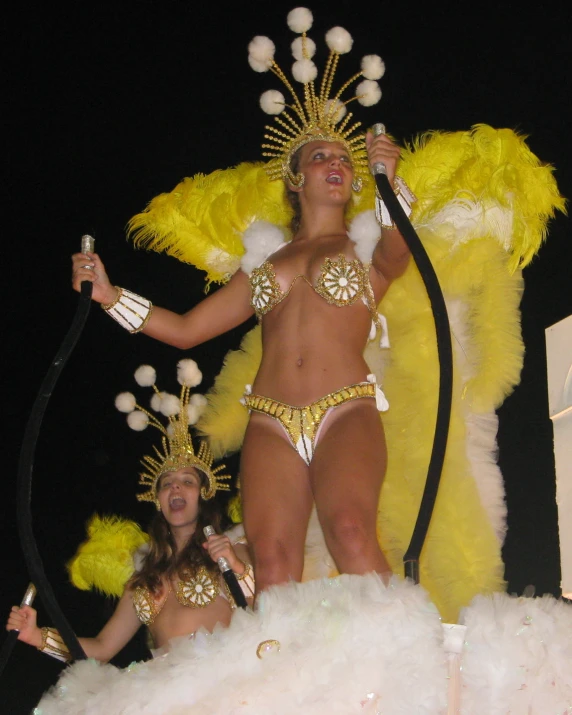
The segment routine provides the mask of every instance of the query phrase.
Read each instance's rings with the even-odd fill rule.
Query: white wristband
[[[244,573],[240,574],[235,574],[238,582],[244,595],[247,599],[254,597],[255,590],[255,586],[254,573],[251,564],[247,564],[243,562],[245,567]]]
[[[115,301],[106,305],[101,304],[102,309],[124,328],[133,334],[137,333],[144,329],[151,315],[153,306],[151,301],[123,288],[117,287],[118,292]]]
[[[394,182],[395,187],[394,192],[407,217],[411,215],[412,209],[412,205],[417,199],[404,180],[400,176],[395,176]],[[383,228],[388,229],[394,229],[395,225],[385,204],[379,195],[376,187],[375,208],[376,218]]]

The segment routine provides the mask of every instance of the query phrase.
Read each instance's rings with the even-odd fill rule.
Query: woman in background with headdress
[[[217,625],[227,626],[236,605],[217,564],[219,558],[225,558],[234,573],[248,602],[252,603],[254,583],[248,550],[242,538],[234,538],[233,532],[222,533],[222,512],[213,499],[218,489],[229,489],[225,482],[230,476],[218,474],[224,465],[212,468],[212,455],[204,443],[196,453],[189,430],[189,409],[197,406],[190,402],[190,386],[197,384],[198,368],[193,360],[181,360],[178,366],[178,378],[182,386],[180,398],[156,390],[154,369],[146,364],[136,371],[135,378],[141,386],[153,386],[156,393],[152,404],[161,414],[169,414],[167,428],[149,411],[137,404],[132,393],[123,393],[116,398],[117,409],[128,414],[128,424],[138,431],[150,424],[162,432],[162,452],[156,448],[153,457],[147,456],[141,461],[146,470],[140,476],[140,484],[148,489],[137,496],[138,500],[154,502],[157,510],[150,524],[147,536],[133,523],[114,518],[102,519],[95,517],[89,525],[89,540],[81,547],[69,566],[72,582],[82,588],[95,587],[112,595],[116,592],[110,584],[122,578],[124,567],[133,572],[133,564],[123,564],[118,542],[124,546],[128,540],[134,552],[135,570],[126,583],[114,613],[96,637],[78,639],[87,656],[103,662],[109,661],[131,640],[142,625],[148,626],[155,655],[167,652],[174,637],[191,637],[199,628],[212,632]],[[70,654],[58,631],[50,627],[39,628],[36,623],[36,611],[30,606],[13,606],[5,629],[19,631],[18,639],[59,660],[70,661]],[[204,537],[204,527],[211,527],[214,533]]]
[[[289,242],[280,228],[264,221],[253,222],[242,238],[246,250],[240,267],[225,286],[183,315],[151,305],[150,301],[112,284],[98,255],[80,253],[73,256],[73,287],[78,291],[83,280],[93,282],[93,299],[125,327],[186,350],[240,325],[255,313],[262,326],[263,358],[253,385],[247,385],[243,401],[251,413],[241,453],[241,479],[244,525],[256,569],[258,590],[302,576],[306,532],[314,502],[328,548],[339,572],[359,574],[375,571],[387,577],[391,570],[375,536],[378,501],[387,461],[384,433],[378,412],[387,408],[387,402],[362,356],[367,340],[383,325],[376,308],[392,281],[406,270],[409,258],[408,246],[380,208],[377,223],[371,210],[348,229],[345,212],[374,164],[383,162],[389,179],[399,196],[414,199],[395,174],[400,150],[385,134],[364,136],[351,125],[340,93],[329,95],[338,57],[351,49],[352,37],[342,28],[333,28],[326,37],[331,52],[320,92],[314,87],[313,42],[305,35],[313,20],[310,11],[299,7],[287,17],[291,29],[302,34],[294,43],[294,77],[304,84],[304,105],[273,59],[274,45],[268,38],[256,37],[250,45],[250,65],[257,71],[273,70],[293,94],[292,118],[282,111],[286,105],[283,95],[271,89],[260,101],[270,114],[283,113],[268,130],[267,172],[271,180],[282,180],[294,213]],[[371,55],[362,60],[362,70],[349,81],[365,76],[354,97],[368,106],[382,96],[376,81],[384,72],[381,58]]]

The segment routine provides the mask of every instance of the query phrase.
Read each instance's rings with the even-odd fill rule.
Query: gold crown
[[[202,381],[202,375],[195,361],[186,358],[177,363],[177,378],[181,388],[180,397],[160,391],[156,385],[156,371],[152,366],[142,365],[135,371],[134,378],[140,386],[152,387],[155,393],[151,400],[151,408],[168,419],[166,426],[149,411],[137,403],[134,395],[126,391],[116,396],[115,405],[118,410],[127,414],[128,426],[137,431],[141,431],[151,424],[162,433],[161,448],[153,447],[155,456],[145,456],[140,460],[146,471],[140,474],[139,484],[148,490],[136,496],[139,501],[152,501],[159,508],[157,496],[157,483],[163,474],[186,467],[193,467],[202,472],[207,480],[207,485],[201,487],[201,497],[206,500],[213,498],[217,490],[231,490],[224,480],[231,479],[230,475],[219,475],[225,467],[221,465],[213,469],[213,454],[204,440],[200,443],[199,451],[195,453],[189,427],[197,421],[206,404],[206,397],[197,393],[191,395],[191,389]]]
[[[386,71],[383,61],[378,55],[368,55],[362,59],[360,72],[353,75],[334,92],[333,85],[340,55],[345,54],[351,50],[353,39],[344,28],[334,27],[327,32],[325,37],[329,52],[318,90],[315,81],[319,72],[312,59],[316,48],[315,43],[306,35],[314,20],[311,11],[300,7],[291,11],[287,16],[288,27],[299,35],[291,45],[295,61],[292,67],[293,79],[303,84],[303,98],[298,97],[290,81],[274,59],[275,45],[269,37],[256,36],[249,45],[249,64],[257,72],[271,71],[281,80],[292,96],[292,103],[288,104],[279,90],[268,90],[260,96],[260,107],[268,114],[275,115],[275,125],[267,125],[263,155],[270,158],[265,168],[271,180],[282,178],[299,187],[301,179],[291,171],[291,158],[298,149],[307,143],[317,140],[339,142],[345,146],[351,158],[355,175],[369,176],[367,154],[364,133],[357,133],[362,122],[350,123],[353,115],[345,107],[355,99],[364,106],[373,106],[382,97],[378,81]],[[343,101],[342,94],[362,76],[364,80],[357,86],[355,96]]]

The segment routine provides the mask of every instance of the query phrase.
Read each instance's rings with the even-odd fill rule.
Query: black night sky
[[[257,98],[269,86],[268,75],[257,75],[248,67],[245,48],[254,34],[267,34],[278,44],[277,60],[289,64],[287,14],[295,2],[208,3],[173,0],[123,0],[112,5],[46,3],[40,9],[22,8],[4,26],[8,65],[4,75],[5,201],[3,280],[4,365],[4,498],[2,502],[2,614],[21,599],[29,580],[19,544],[16,517],[16,484],[20,446],[36,395],[74,316],[79,296],[70,289],[70,255],[79,249],[81,234],[92,233],[112,280],[173,309],[185,310],[203,296],[203,274],[164,255],[135,251],[126,239],[125,224],[156,195],[170,190],[184,177],[259,159],[264,119]],[[377,2],[360,5],[354,2],[308,3],[316,18],[312,34],[319,42],[330,26],[343,25],[355,36],[347,66],[369,53],[381,54],[387,65],[381,104],[359,119],[383,122],[401,143],[428,129],[465,130],[478,123],[513,128],[526,136],[533,153],[554,166],[561,194],[572,197],[569,11],[557,11],[558,4],[536,3],[533,8],[503,0],[495,4]],[[123,331],[94,304],[83,333],[50,398],[35,453],[32,498],[34,529],[47,573],[63,609],[78,635],[94,635],[110,614],[112,604],[101,596],[76,591],[67,581],[65,564],[85,536],[85,522],[94,512],[120,514],[145,524],[151,511],[134,500],[139,459],[148,447],[148,437],[128,430],[112,403],[117,392],[134,389],[133,371],[144,362],[155,366],[164,389],[176,391],[175,366],[182,352]],[[500,409],[499,457],[506,484],[509,529],[504,552],[509,592],[521,593],[531,583],[538,593],[561,594],[551,421],[548,417],[544,329],[572,313],[572,240],[570,220],[561,215],[551,223],[548,240],[525,273],[522,323],[526,355],[521,384]],[[1,711],[12,714],[28,713],[45,689],[55,682],[60,664],[18,643],[0,682]],[[203,390],[211,385],[227,350],[237,347],[249,324],[190,352],[204,373]],[[136,643],[114,662],[121,666],[142,655],[142,645]],[[45,610],[38,599],[40,625],[46,624]]]

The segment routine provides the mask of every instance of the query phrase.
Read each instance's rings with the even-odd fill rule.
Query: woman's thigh
[[[337,519],[344,514],[357,519],[368,525],[375,526],[380,491],[387,466],[387,452],[383,428],[374,400],[364,398],[335,408],[324,425],[310,467],[310,480],[319,516],[324,525],[330,519]]]
[[[248,425],[241,453],[240,473],[243,517],[246,535],[250,543],[255,543],[260,538],[290,542],[295,549],[303,549],[308,521],[313,501],[307,466],[291,445],[281,425],[270,417],[264,415],[252,414]]]

